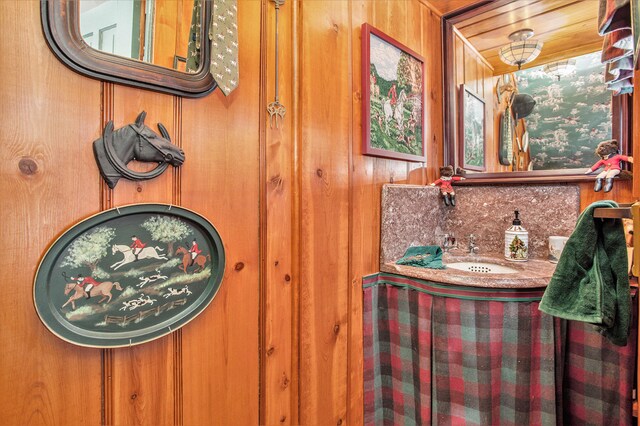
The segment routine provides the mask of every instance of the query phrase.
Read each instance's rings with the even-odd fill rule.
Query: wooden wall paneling
[[[632,188],[633,184],[631,180],[624,181],[615,181],[613,188],[609,193],[599,192],[593,192],[594,182],[584,182],[579,184],[580,190],[580,211],[584,210],[587,206],[596,201],[605,200],[613,200],[619,203],[630,203],[635,202],[636,198],[632,193]]]
[[[100,179],[93,157],[91,142],[100,131],[100,83],[74,74],[53,56],[36,26],[40,18],[40,2],[0,2],[0,26],[3,32],[3,54],[0,58],[0,72],[2,79],[0,86],[0,110],[5,118],[0,124],[0,214],[2,218],[2,239],[5,246],[0,262],[0,280],[3,284],[3,296],[0,302],[0,339],[3,343],[0,348],[0,409],[3,424],[83,425],[101,423],[101,402],[100,351],[76,346],[61,340],[48,331],[39,320],[33,305],[33,280],[42,255],[61,233],[79,220],[98,212],[100,204],[99,184]],[[20,60],[29,66],[19,66],[14,56],[6,52],[20,52]]]
[[[544,12],[550,8],[553,9],[566,4],[568,0],[546,0],[542,1],[538,0],[516,0],[484,12],[475,14],[468,18],[456,23],[456,27],[461,30],[465,29],[485,20],[494,19],[501,15],[509,18],[503,20],[514,19],[513,16],[524,17],[537,15]]]
[[[184,425],[247,425],[259,422],[259,270],[260,258],[259,241],[259,201],[260,111],[266,105],[260,105],[260,38],[261,2],[242,2],[238,3],[240,49],[239,54],[240,81],[238,88],[226,98],[219,89],[203,99],[182,99],[182,144],[188,160],[182,170],[182,205],[198,212],[208,218],[220,233],[226,252],[226,266],[221,288],[209,307],[182,330],[182,362],[184,387],[183,392]]]
[[[190,23],[191,18],[191,14],[187,17],[181,16],[182,12],[182,0],[173,1],[159,2],[155,5],[154,33],[153,44],[153,63],[160,66],[173,69],[173,65],[174,57],[178,40],[178,27],[177,23],[186,20]]]
[[[429,64],[432,59],[429,55],[424,55],[423,40],[424,29],[422,23],[423,19],[421,11],[425,6],[416,1],[406,2],[406,21],[407,34],[405,39],[404,37],[405,44],[413,50],[420,53],[424,61],[424,72],[425,83],[422,89],[424,94],[424,103],[428,103],[428,96],[426,90],[427,85],[426,81],[429,70]],[[406,182],[410,184],[424,184],[426,177],[425,163],[407,162],[407,172]],[[424,120],[422,124],[424,130],[423,137],[427,142],[429,139],[429,129]],[[425,107],[423,104],[423,119],[425,116]],[[424,140],[425,146],[425,151],[429,150]]]
[[[293,193],[296,189],[296,179],[292,165],[294,161],[294,150],[295,118],[298,113],[293,104],[294,92],[294,76],[293,72],[294,56],[293,36],[295,31],[293,13],[298,6],[297,2],[286,2],[280,9],[278,20],[279,66],[279,75],[275,76],[275,8],[272,1],[263,0],[263,52],[262,85],[263,98],[260,103],[261,125],[265,133],[261,157],[261,233],[263,255],[261,353],[261,409],[260,424],[275,425],[297,424],[297,399],[292,390],[292,382],[297,380],[297,373],[293,372],[292,355],[297,353],[294,347],[293,324],[296,318],[293,298],[296,293],[300,279],[293,272],[293,265],[297,260],[297,252],[293,252],[293,234],[298,229],[293,217]],[[287,114],[279,127],[271,126],[265,106],[275,98],[275,78],[279,79],[279,100],[287,109]]]
[[[477,70],[477,62],[476,57],[472,49],[470,49],[465,43],[464,48],[464,84],[469,87],[476,93],[478,93],[479,81]]]
[[[462,39],[458,35],[454,35],[454,61],[455,83],[454,85],[456,94],[455,98],[455,102],[452,109],[454,113],[451,121],[454,123],[453,128],[452,137],[454,141],[458,141],[459,125],[459,118],[458,111],[461,93],[460,92],[461,85],[465,83],[465,65],[466,61],[465,54],[465,45]],[[448,162],[453,165],[458,163],[458,158],[459,154],[458,149],[454,149],[453,152],[452,159]]]
[[[113,414],[115,421],[122,424],[170,424],[174,422],[175,408],[181,402],[174,399],[174,369],[181,369],[175,364],[174,353],[174,340],[180,338],[174,333],[161,339],[137,346],[112,350]],[[141,111],[147,111],[145,123],[158,133],[157,122],[163,122],[173,140],[176,136],[176,128],[174,120],[174,96],[117,85],[114,88],[113,103],[115,129],[132,123]],[[113,190],[113,200],[114,206],[138,203],[173,203],[174,181],[171,168],[159,177],[149,181],[135,182],[122,179]],[[147,163],[130,165],[140,170],[150,170],[156,164]],[[188,168],[190,158],[187,152],[185,164]],[[130,244],[128,240],[119,243]]]
[[[424,184],[430,183],[439,178],[439,167],[444,165],[443,154],[444,150],[443,129],[443,92],[442,88],[444,79],[442,73],[442,25],[439,16],[425,6],[421,8],[423,33],[422,50],[426,63],[425,112],[425,120],[427,147],[427,172]]]
[[[349,337],[348,360],[347,425],[358,425],[364,423],[362,324],[362,275],[378,265],[379,230],[379,208],[375,208],[376,204],[378,185],[373,182],[373,172],[376,162],[375,158],[362,155],[362,86],[360,78],[353,78],[352,117],[352,141],[350,153],[351,172],[350,187],[351,206],[350,211],[350,238],[351,242],[349,279]],[[352,15],[351,20],[352,60],[352,71],[354,77],[360,76],[362,71],[361,56],[361,23],[374,23],[372,9],[367,1],[351,2]],[[362,232],[362,228],[367,225],[368,232]]]
[[[516,31],[524,27],[532,28],[537,35],[559,29],[566,25],[592,19],[597,16],[598,2],[575,1],[571,3],[565,2],[557,7],[546,7],[539,13],[528,16],[521,14],[514,19],[514,15],[510,13],[497,15],[490,19],[485,19],[464,27],[463,34],[478,50],[483,51],[486,44],[490,45],[497,40],[508,40],[508,36],[511,32]],[[477,39],[476,44],[471,40]]]
[[[481,3],[481,0],[429,0],[427,1],[434,6],[440,13],[440,15],[444,15],[458,10],[467,7],[471,6],[477,3]]]
[[[343,424],[347,409],[347,362],[349,267],[349,147],[351,135],[351,90],[352,72],[351,63],[350,4],[346,2],[318,1],[301,3],[301,119],[302,151],[300,155],[300,167],[302,180],[300,250],[301,261],[300,304],[300,424]]]
[[[363,359],[362,276],[379,270],[380,183],[376,182],[374,170],[378,164],[387,160],[362,155],[362,83],[359,77],[362,71],[361,50],[361,23],[370,23],[376,27],[375,9],[369,1],[351,2],[351,27],[352,53],[351,57],[353,78],[352,117],[352,141],[350,153],[351,172],[350,185],[351,189],[350,232],[349,308],[348,389],[348,406],[347,425],[363,424],[364,407],[363,386]]]
[[[498,56],[498,49],[508,41],[508,34],[525,26],[535,30],[535,38],[543,42],[545,46],[539,58],[524,68],[570,57],[568,51],[575,56],[593,51],[602,41],[595,29],[598,9],[597,2],[551,0],[533,1],[502,2],[496,3],[494,9],[479,13],[474,16],[466,18],[462,17],[456,19],[456,27],[491,65],[495,75],[510,71],[509,67],[501,62]],[[568,44],[573,48],[567,49]]]
[[[178,15],[176,27],[175,54],[186,58],[188,54],[188,46],[191,27],[191,21],[194,4],[194,0],[178,0]],[[185,66],[186,64],[181,65]]]
[[[361,1],[352,3],[352,59],[353,78],[352,131],[350,193],[351,204],[350,213],[350,253],[349,350],[348,424],[361,424],[363,420],[362,319],[362,277],[379,270],[380,197],[382,185],[391,181],[424,184],[436,178],[437,169],[442,163],[442,79],[441,62],[432,58],[439,58],[441,31],[439,16],[426,6],[418,2],[406,2],[399,4],[392,2],[375,2]],[[427,141],[427,164],[414,163],[362,156],[361,115],[361,49],[360,24],[368,22],[425,56],[425,137]],[[398,30],[398,16],[406,16],[405,30]],[[398,7],[406,8],[401,12]],[[388,17],[395,16],[395,20]]]

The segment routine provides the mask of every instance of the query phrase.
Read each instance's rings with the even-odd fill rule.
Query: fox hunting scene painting
[[[63,339],[83,346],[106,347],[126,346],[145,342],[169,333],[179,328],[201,312],[211,301],[219,288],[224,270],[224,254],[222,242],[215,228],[205,219],[193,212],[174,206],[155,204],[143,204],[110,210],[92,217],[74,226],[59,238],[44,256],[36,277],[34,295],[37,311],[45,325],[55,334]]]
[[[421,162],[426,161],[424,142],[424,121],[423,117],[424,105],[424,62],[420,56],[407,47],[365,23],[362,28],[362,47],[363,131],[364,153],[370,155]]]

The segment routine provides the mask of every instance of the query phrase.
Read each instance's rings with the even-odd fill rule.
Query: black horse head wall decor
[[[115,130],[113,121],[109,121],[105,127],[102,137],[93,142],[93,150],[101,174],[109,187],[113,189],[121,178],[137,181],[152,179],[160,175],[171,165],[175,167],[182,165],[185,159],[185,154],[179,147],[173,144],[165,127],[161,123],[157,123],[161,134],[160,136],[143,123],[147,113],[143,111],[139,114],[134,123]],[[138,172],[130,169],[127,164],[133,160],[158,163],[157,167],[147,172]]]

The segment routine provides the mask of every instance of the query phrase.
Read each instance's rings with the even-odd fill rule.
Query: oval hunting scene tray
[[[219,289],[224,271],[225,260],[223,244],[218,233],[211,223],[197,213],[180,207],[162,204],[138,204],[105,211],[80,222],[65,232],[49,249],[43,258],[35,278],[34,301],[38,315],[47,328],[62,339],[81,346],[98,347],[121,347],[143,343],[163,336],[183,326],[206,308]]]

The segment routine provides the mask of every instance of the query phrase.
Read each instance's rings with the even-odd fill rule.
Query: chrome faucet
[[[471,254],[478,254],[479,250],[479,247],[475,244],[476,240],[476,236],[474,234],[470,234],[468,237],[468,253]]]
[[[448,233],[443,235],[442,246],[443,250],[446,254],[449,250],[457,248],[456,238],[452,235],[454,234],[448,234]]]

